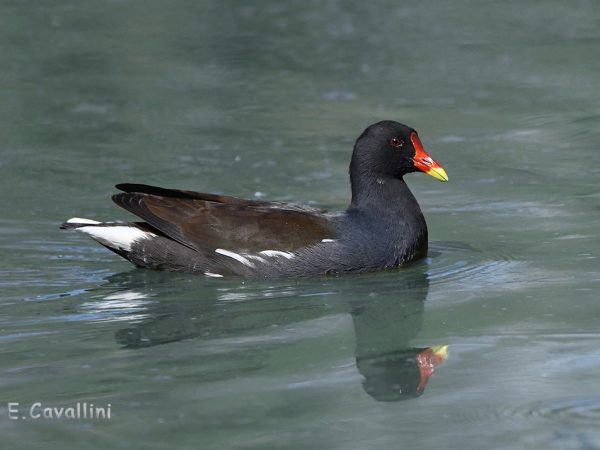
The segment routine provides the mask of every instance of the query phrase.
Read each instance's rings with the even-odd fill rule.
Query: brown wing
[[[239,252],[248,252],[268,250],[291,251],[318,243],[323,239],[336,238],[334,228],[330,216],[325,215],[323,211],[286,204],[247,200],[231,197],[187,191],[165,189],[151,186],[125,184],[116,187],[127,192],[114,195],[113,200],[120,206],[145,220],[149,224],[176,241],[198,251],[214,251],[217,247]]]

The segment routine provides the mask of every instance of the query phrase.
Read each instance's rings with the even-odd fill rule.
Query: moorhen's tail
[[[139,267],[180,272],[188,272],[201,271],[210,265],[204,256],[178,243],[167,237],[162,233],[143,222],[100,222],[88,219],[72,218],[60,225],[60,229],[74,230],[85,234],[108,249]]]
[[[139,264],[132,259],[133,255],[134,247],[142,241],[152,240],[158,237],[156,233],[150,230],[148,226],[142,223],[108,222],[101,222],[93,220],[81,218],[72,218],[61,224],[60,228],[66,230],[73,230],[84,233],[100,244],[122,257],[140,266],[145,267],[145,264]]]

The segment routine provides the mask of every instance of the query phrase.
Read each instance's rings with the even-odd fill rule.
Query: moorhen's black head
[[[424,149],[416,131],[412,128],[400,123],[388,120],[379,122],[370,126],[360,135],[355,144],[350,167],[350,174],[353,181],[362,178],[371,178],[381,181],[387,178],[401,178],[406,174],[411,172],[422,171],[441,181],[449,181],[443,168],[430,157]]]

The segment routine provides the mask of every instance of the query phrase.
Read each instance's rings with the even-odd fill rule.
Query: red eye
[[[395,137],[390,140],[390,144],[394,147],[398,147],[398,148],[403,146],[403,141],[400,139],[396,137]]]

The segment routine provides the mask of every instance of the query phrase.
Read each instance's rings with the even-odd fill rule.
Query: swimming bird
[[[141,268],[202,274],[208,277],[236,276],[266,278],[314,276],[373,271],[397,267],[427,255],[428,242],[427,225],[418,203],[404,180],[405,174],[422,171],[441,181],[449,181],[444,169],[427,154],[415,129],[397,122],[386,120],[371,125],[356,139],[350,164],[351,202],[344,212],[331,212],[295,204],[242,199],[228,196],[136,184],[119,184],[115,187],[123,192],[112,196],[113,202],[144,220],[139,222],[101,222],[73,217],[60,227],[79,231]]]

